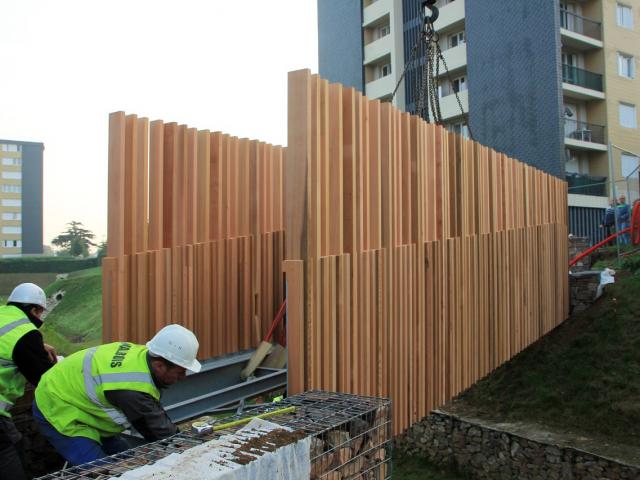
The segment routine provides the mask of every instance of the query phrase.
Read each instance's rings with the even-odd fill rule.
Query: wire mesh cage
[[[242,413],[223,419],[227,423],[293,406],[295,410],[290,413],[277,414],[269,417],[268,421],[290,428],[300,436],[311,437],[310,457],[311,463],[311,479],[325,480],[350,479],[372,479],[379,480],[391,478],[391,455],[392,441],[391,402],[386,399],[339,393],[319,391],[313,391],[289,397],[275,404],[264,404],[246,410]],[[119,477],[125,473],[145,465],[152,464],[174,453],[181,453],[227,434],[235,434],[242,426],[201,434],[190,432],[182,432],[163,440],[146,444],[94,462],[68,468],[39,478],[39,480],[50,479],[77,480],[105,480]],[[265,452],[271,450],[265,446]]]

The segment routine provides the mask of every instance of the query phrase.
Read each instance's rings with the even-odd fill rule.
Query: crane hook
[[[422,4],[423,13],[425,9],[429,10],[431,13],[429,16],[425,15],[424,20],[425,28],[429,24],[433,25],[439,16],[439,9],[435,6],[436,0],[425,0]]]

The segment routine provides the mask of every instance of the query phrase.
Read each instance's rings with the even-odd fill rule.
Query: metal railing
[[[603,196],[607,196],[607,204],[612,199],[618,199],[620,194],[625,194],[627,204],[632,208],[635,201],[640,200],[640,164],[625,176],[617,179],[613,177],[613,149],[640,158],[640,153],[632,152],[619,146],[609,143],[608,148],[610,177],[592,177],[585,175],[566,173],[566,179],[568,183],[568,194],[590,194],[584,192],[601,192]],[[581,236],[589,236],[593,245],[603,238],[604,232],[600,228],[606,209],[602,208],[569,207],[569,213],[570,233]],[[621,236],[617,236],[616,240],[617,258],[618,264],[624,254]],[[597,220],[600,215],[600,221]]]
[[[603,88],[602,75],[597,73],[566,64],[562,65],[563,82],[564,82],[602,92]]]
[[[601,23],[568,11],[560,8],[560,19],[561,27],[570,31],[584,35],[598,40],[602,40],[602,34]]]
[[[584,174],[565,172],[565,178],[568,184],[568,192],[574,194],[597,196],[607,196],[607,177],[599,176],[592,176]]]
[[[568,138],[582,141],[603,144],[605,144],[604,126],[580,121],[564,117],[564,126],[565,138]]]

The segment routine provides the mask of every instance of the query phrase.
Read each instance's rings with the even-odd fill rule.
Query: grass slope
[[[43,287],[50,284],[51,282],[55,281],[56,273],[2,273],[0,276],[0,296],[7,297],[15,287],[21,283],[30,282]]]
[[[616,283],[607,287],[607,291],[591,309],[572,318],[461,395],[460,399],[481,414],[510,421],[535,422],[567,432],[583,433],[592,437],[640,448],[640,378],[640,272],[636,267],[640,262],[636,259],[627,262],[637,273],[620,271]]]
[[[465,477],[446,472],[434,466],[423,458],[398,455],[394,455],[393,460],[392,478],[405,480],[461,480]]]
[[[56,347],[59,354],[68,355],[78,350],[99,344],[101,340],[102,330],[102,291],[101,268],[98,267],[71,273],[67,279],[56,281],[45,288],[48,297],[59,290],[65,291],[65,296],[54,310],[47,317],[41,330],[46,342]]]

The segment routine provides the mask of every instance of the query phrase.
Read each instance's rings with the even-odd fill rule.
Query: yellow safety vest
[[[32,322],[26,317],[23,311],[14,306],[0,306],[0,415],[7,417],[11,417],[9,411],[14,404],[16,399],[20,398],[24,393],[24,389],[26,381],[25,377],[20,373],[13,361],[13,351],[18,341],[26,334],[31,331],[36,329]]]
[[[61,434],[73,437],[82,436],[100,442],[102,437],[109,437],[119,433],[129,426],[125,415],[107,401],[104,392],[111,390],[131,390],[146,393],[159,401],[160,393],[153,380],[147,361],[147,347],[125,342],[116,342],[76,352],[57,364],[43,375],[35,392],[36,403],[46,420]]]

